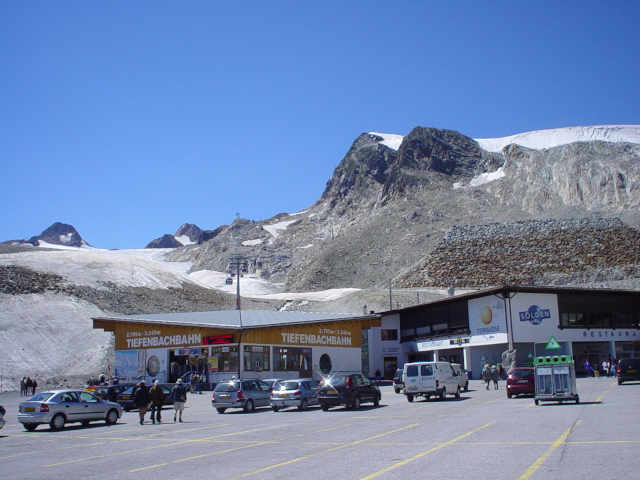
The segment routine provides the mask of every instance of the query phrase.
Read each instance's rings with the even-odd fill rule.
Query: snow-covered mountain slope
[[[482,149],[491,152],[501,152],[504,147],[510,144],[516,144],[533,149],[546,149],[581,141],[595,141],[640,143],[640,125],[605,125],[599,126],[569,127],[528,132],[500,138],[475,139]],[[371,132],[371,135],[381,136],[384,140],[379,142],[394,150],[398,150],[404,137],[401,135],[377,133]]]

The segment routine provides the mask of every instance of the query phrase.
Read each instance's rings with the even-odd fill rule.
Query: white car
[[[469,382],[468,381],[468,374],[465,368],[460,364],[452,363],[451,365],[455,373],[458,380],[458,383],[461,389],[466,392],[468,389]]]

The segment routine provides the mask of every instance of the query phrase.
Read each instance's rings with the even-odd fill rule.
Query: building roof
[[[250,310],[226,310],[222,311],[196,312],[153,314],[100,317],[94,317],[93,321],[108,321],[142,323],[166,324],[237,329],[246,329],[299,324],[331,322],[329,321],[379,319],[381,315],[375,314],[366,315],[330,314],[299,312],[285,312]]]

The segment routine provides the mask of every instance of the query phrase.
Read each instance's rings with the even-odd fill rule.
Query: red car
[[[506,382],[506,390],[508,398],[512,398],[513,395],[528,394],[535,395],[535,382],[534,367],[517,367],[510,372]]]

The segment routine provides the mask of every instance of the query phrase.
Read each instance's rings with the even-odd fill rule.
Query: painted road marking
[[[528,480],[552,453],[561,445],[566,442],[567,437],[580,422],[580,419],[571,425],[533,464],[517,479],[520,480]]]
[[[428,454],[440,449],[444,447],[452,444],[478,431],[491,425],[496,422],[491,422],[472,430],[460,436],[448,441],[438,445],[426,451],[388,467],[372,474],[362,478],[361,480],[367,480],[388,472],[394,469],[404,465],[420,458]]]
[[[240,478],[256,474],[264,473],[264,472],[287,465],[330,452],[356,445],[378,438],[414,427],[420,424],[413,424],[387,432],[338,446],[318,452],[300,457],[284,462],[250,472],[233,477],[234,478]]]

